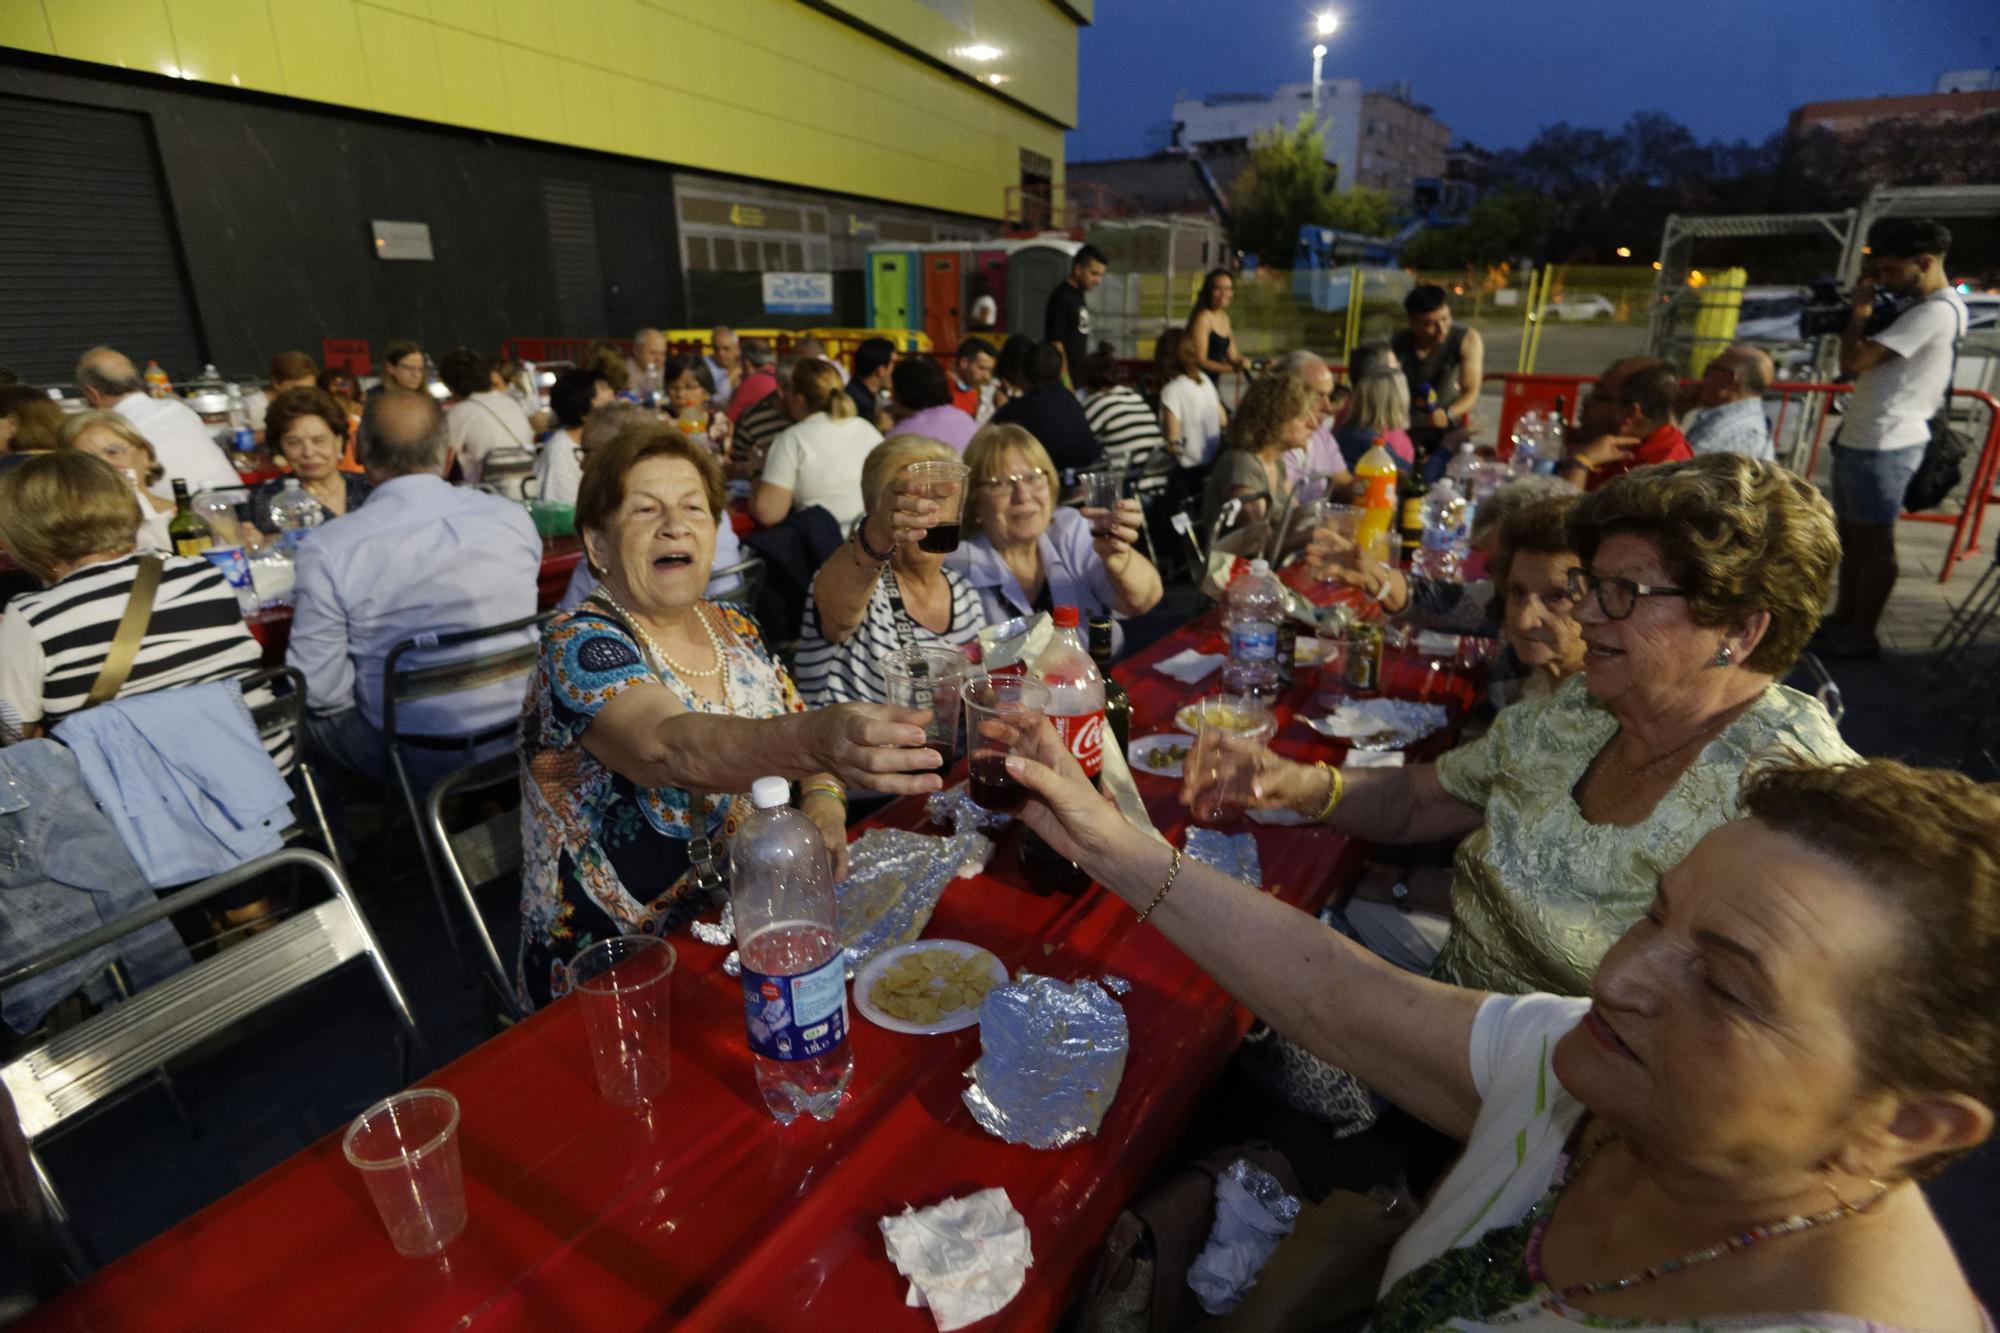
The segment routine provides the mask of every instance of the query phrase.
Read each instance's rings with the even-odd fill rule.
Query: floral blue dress
[[[522,934],[516,989],[525,1004],[536,1008],[569,991],[569,962],[581,950],[610,935],[670,933],[715,904],[696,887],[689,872],[689,793],[681,788],[643,788],[607,768],[582,745],[582,736],[600,709],[626,690],[647,683],[663,683],[691,710],[720,715],[723,705],[696,694],[666,668],[656,674],[623,626],[587,603],[552,620],[542,638],[539,666],[524,707],[522,742],[524,768]],[[738,716],[764,718],[804,709],[786,670],[771,657],[750,621],[732,609],[710,603],[703,610],[724,632],[725,654]],[[740,820],[734,795],[718,793],[710,798],[707,831],[713,847],[722,848]]]

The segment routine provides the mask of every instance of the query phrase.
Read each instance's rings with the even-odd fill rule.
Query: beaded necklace
[[[1765,1241],[1782,1238],[1868,1212],[1899,1186],[1897,1182],[1886,1185],[1860,1203],[1850,1203],[1834,1195],[1839,1206],[1809,1215],[1794,1215],[1752,1227],[1720,1242],[1619,1278],[1567,1285],[1559,1290],[1553,1289],[1541,1264],[1542,1246],[1557,1199],[1615,1134],[1608,1134],[1574,1158],[1534,1209],[1534,1224],[1526,1244],[1525,1261],[1528,1277],[1546,1293],[1510,1311],[1480,1316],[1493,1325],[1515,1324],[1542,1313],[1560,1313],[1559,1306],[1589,1297],[1625,1291],[1651,1283],[1676,1272],[1746,1250]]]

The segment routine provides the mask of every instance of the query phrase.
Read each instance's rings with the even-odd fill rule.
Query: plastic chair
[[[476,898],[476,889],[520,871],[523,861],[519,806],[514,806],[454,832],[447,827],[445,808],[450,800],[511,784],[517,791],[521,775],[518,757],[509,754],[449,773],[432,788],[425,802],[425,835],[435,850],[449,888],[456,896],[471,929],[479,963],[506,1014],[516,1019],[526,1016],[514,989],[512,974],[501,957]]]
[[[36,1143],[166,1063],[285,996],[355,960],[366,957],[399,1022],[399,1076],[407,1082],[411,1049],[435,1064],[402,989],[339,868],[330,859],[303,848],[286,848],[167,896],[149,907],[86,933],[0,973],[1,991],[284,866],[316,873],[330,889],[332,898],[211,956],[47,1040],[0,1068],[0,1082],[10,1094],[38,1189],[80,1272],[90,1266],[89,1254],[34,1147]]]
[[[753,552],[735,564],[711,571],[710,582],[735,574],[739,580],[737,587],[708,598],[714,602],[730,604],[754,619],[758,600],[764,586],[767,570],[766,561],[760,556]]]
[[[413,701],[436,698],[518,678],[524,683],[535,667],[540,645],[533,640],[446,663],[404,668],[402,662],[410,653],[429,653],[538,628],[556,613],[549,611],[492,627],[418,636],[398,643],[385,658],[382,698],[382,729],[390,765],[422,849],[426,872],[450,943],[467,981],[474,975],[448,903],[437,850],[427,833],[422,805],[405,758],[405,747],[462,753],[471,767],[473,754],[478,748],[516,734],[517,716],[473,734],[452,736],[423,735],[398,729],[397,712]]]

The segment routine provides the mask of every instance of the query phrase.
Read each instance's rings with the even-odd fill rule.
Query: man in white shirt
[[[459,348],[445,354],[439,362],[439,377],[454,396],[446,415],[449,454],[457,459],[464,483],[475,486],[482,481],[488,459],[496,455],[517,457],[519,470],[527,467],[532,453],[533,428],[513,396],[498,388],[491,362],[471,349]]]
[[[652,402],[655,396],[663,392],[662,373],[667,359],[668,345],[664,334],[656,328],[646,327],[635,333],[632,342],[632,353],[629,359],[630,379],[629,389],[642,402]]]
[[[315,756],[379,781],[389,772],[382,720],[384,664],[392,648],[410,637],[497,626],[534,615],[543,546],[524,508],[471,488],[454,487],[443,481],[447,436],[443,411],[427,395],[389,392],[368,405],[358,434],[359,456],[374,487],[367,505],[313,531],[298,549],[293,623],[286,661],[308,681],[308,742]],[[453,769],[510,750],[528,676],[522,674],[467,690],[410,701],[395,717],[398,733],[438,739],[406,750],[406,762],[420,788]],[[398,665],[433,665],[535,641],[533,629],[523,629],[506,638],[484,639],[457,649],[407,655]]]
[[[1734,344],[1713,358],[1696,388],[1696,403],[1701,410],[1687,426],[1684,434],[1694,454],[1735,453],[1763,461],[1774,461],[1775,454],[1763,408],[1762,396],[1774,379],[1774,365],[1768,354],[1751,344]]]
[[[145,437],[165,471],[151,489],[162,498],[171,496],[174,479],[186,481],[190,493],[245,485],[199,415],[178,397],[154,399],[146,393],[143,380],[130,359],[109,347],[99,346],[82,354],[74,376],[84,399],[93,409],[117,411]]]
[[[715,408],[725,408],[742,378],[743,370],[739,337],[729,326],[717,325],[711,332],[711,352],[704,358],[715,383],[710,402]]]
[[[550,390],[549,402],[557,424],[543,443],[535,468],[537,498],[553,504],[575,504],[582,473],[580,443],[584,422],[591,412],[616,400],[614,392],[602,372],[586,368],[573,368],[560,375]]]
[[[1869,235],[1874,274],[1863,277],[1853,293],[1851,319],[1840,341],[1840,369],[1855,379],[1833,447],[1833,501],[1843,551],[1836,608],[1822,625],[1818,651],[1828,657],[1871,658],[1880,655],[1876,627],[1898,575],[1894,536],[1905,490],[1922,459],[1932,419],[1946,401],[1957,342],[1966,329],[1966,309],[1946,277],[1943,260],[1951,238],[1947,228],[1930,220],[1891,218],[1877,224]],[[1886,327],[1871,333],[1878,287],[1907,303]]]

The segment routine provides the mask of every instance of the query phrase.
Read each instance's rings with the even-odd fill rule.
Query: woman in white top
[[[1413,1115],[1467,1143],[1465,1151],[1392,1251],[1369,1326],[1373,1333],[1598,1327],[1644,1330],[1990,1333],[1991,1327],[1917,1181],[1987,1139],[2000,1103],[2000,798],[1960,775],[1875,759],[1845,766],[1776,766],[1752,776],[1741,799],[1745,817],[1719,825],[1659,878],[1651,909],[1602,958],[1586,998],[1492,995],[1404,972],[1270,894],[1189,859],[1116,813],[1045,726],[1007,760],[1008,773],[1036,794],[1021,816],[1054,849],[1135,908],[1254,1013],[1322,1058],[1355,1072]],[[1312,794],[1321,819],[1344,799],[1336,768],[1330,797]]]
[[[1220,447],[1227,416],[1214,385],[1202,370],[1194,339],[1183,330],[1169,330],[1161,335],[1157,358],[1167,378],[1160,393],[1163,435],[1184,468],[1203,469],[1213,461]]]
[[[883,437],[873,424],[858,417],[854,401],[846,392],[838,370],[827,362],[808,359],[797,364],[786,392],[796,423],[778,435],[768,451],[762,475],[755,483],[748,503],[755,522],[767,527],[782,523],[792,511],[817,505],[827,510],[844,532],[867,512],[860,493],[863,462]]]
[[[535,466],[536,498],[549,503],[575,505],[582,475],[581,439],[584,423],[591,412],[614,401],[615,396],[610,382],[600,370],[575,368],[562,373],[550,388],[550,404],[557,426],[542,443]]]
[[[897,435],[870,452],[863,469],[862,488],[869,516],[817,572],[805,613],[795,668],[796,681],[809,707],[842,702],[886,702],[881,658],[901,647],[934,644],[961,648],[975,640],[985,620],[980,597],[959,572],[945,568],[947,554],[926,552],[919,545],[937,514],[936,499],[906,494],[897,479],[909,465],[927,461],[958,462],[958,454],[943,442],[915,435]]]
[[[112,411],[88,411],[67,416],[59,431],[60,444],[103,459],[132,482],[142,514],[134,548],[141,552],[172,552],[168,524],[175,511],[174,501],[156,496],[148,489],[164,472],[151,445],[125,417]]]

